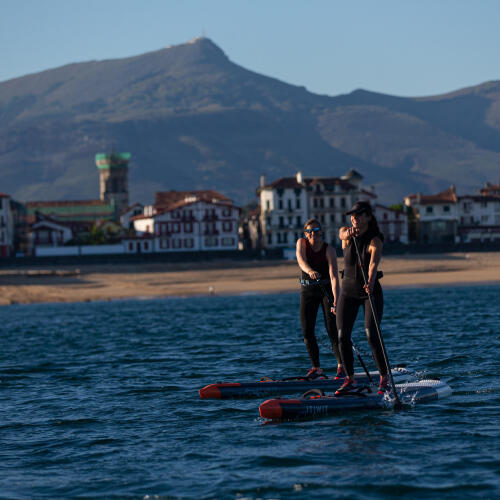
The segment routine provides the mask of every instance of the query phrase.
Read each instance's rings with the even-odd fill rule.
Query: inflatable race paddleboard
[[[379,395],[376,388],[371,388],[371,393],[368,386],[361,387],[358,382],[358,389],[341,396],[328,396],[316,395],[294,399],[270,399],[262,403],[259,408],[260,414],[263,418],[272,420],[295,419],[307,417],[315,417],[338,414],[347,410],[379,409],[392,407],[393,401],[387,394]],[[416,382],[396,383],[396,388],[402,404],[410,404],[444,398],[452,394],[452,389],[444,382],[437,380],[423,380]],[[397,377],[393,375],[395,382]]]
[[[211,384],[199,389],[200,398],[205,399],[219,399],[242,398],[273,396],[296,393],[303,393],[314,388],[333,392],[339,388],[343,383],[344,379],[335,380],[332,378],[310,380],[304,377],[293,377],[293,378],[281,380],[263,379],[257,382],[229,383],[220,383]],[[404,367],[397,367],[392,369],[393,377],[395,384],[406,382],[417,379],[414,375]],[[368,384],[369,380],[365,372],[355,373],[355,378],[358,384]],[[374,383],[378,384],[379,376],[377,370],[370,373]]]

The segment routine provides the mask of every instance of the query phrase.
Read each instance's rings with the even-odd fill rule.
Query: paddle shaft
[[[369,380],[370,384],[374,384],[371,376],[358,350],[352,340],[351,341],[352,348],[358,359]],[[327,298],[332,308],[334,307],[334,303],[332,298],[324,286],[320,281],[321,280],[317,280],[320,287],[323,293]]]
[[[378,336],[381,345],[385,363],[387,368],[388,372],[389,379],[394,393],[395,405],[399,407],[402,406],[398,396],[393,378],[391,369],[387,353],[381,332],[377,315],[375,307],[371,293],[368,293],[368,297],[372,313]],[[368,281],[359,249],[357,239],[353,235],[353,239],[357,256],[359,266],[361,270],[365,286],[368,286]]]

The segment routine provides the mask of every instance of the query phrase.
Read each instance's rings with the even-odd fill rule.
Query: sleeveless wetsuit
[[[360,306],[364,307],[364,322],[367,338],[370,345],[375,362],[381,375],[385,375],[387,373],[381,344],[379,340],[368,297],[363,288],[364,282],[362,273],[358,263],[356,249],[352,240],[343,251],[344,255],[344,275],[342,281],[341,291],[337,306],[337,326],[339,338],[339,348],[346,373],[350,376],[354,373],[351,338],[352,330]],[[380,234],[370,229],[357,239],[365,273],[368,280],[368,270],[371,256],[368,250],[370,243],[374,237],[380,236]],[[374,287],[372,297],[379,323],[382,319],[383,309],[383,295],[381,286],[377,278]]]
[[[317,314],[320,303],[322,307],[325,325],[332,346],[332,350],[339,364],[341,359],[338,347],[338,337],[335,317],[330,311],[330,305],[329,301],[318,284],[305,285],[301,284],[300,309],[300,317],[302,330],[305,343],[311,360],[312,366],[320,367],[318,343],[315,334],[315,327]],[[313,270],[320,273],[323,286],[332,298],[333,297],[329,272],[329,267],[326,255],[328,244],[325,242],[319,251],[316,253],[306,239],[306,258],[308,263]],[[302,271],[302,279],[309,281],[310,279],[309,275]]]

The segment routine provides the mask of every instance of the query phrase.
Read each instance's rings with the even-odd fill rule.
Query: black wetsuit
[[[319,284],[313,284],[307,285],[301,284],[300,309],[300,318],[304,340],[311,360],[312,366],[316,367],[320,366],[318,345],[315,334],[315,327],[317,314],[320,303],[323,311],[325,324],[335,357],[339,364],[341,359],[338,347],[338,337],[335,317],[330,311],[330,303]],[[321,275],[322,284],[324,289],[333,297],[329,272],[329,267],[326,255],[328,244],[325,242],[318,252],[314,252],[309,242],[306,240],[306,259],[310,267]],[[309,275],[302,271],[302,280],[308,281],[312,281]]]
[[[344,272],[341,291],[337,306],[337,326],[339,338],[339,347],[344,368],[350,377],[354,374],[351,338],[352,329],[360,306],[364,306],[364,321],[367,338],[370,345],[375,362],[381,375],[385,375],[387,371],[383,355],[382,347],[379,340],[368,297],[363,288],[364,282],[362,273],[358,264],[355,244],[351,241],[344,251]],[[367,279],[370,260],[370,255],[368,248],[372,239],[381,235],[370,229],[357,239],[358,245],[361,255]],[[381,286],[377,278],[374,287],[372,297],[379,323],[382,319],[383,309],[383,295]]]

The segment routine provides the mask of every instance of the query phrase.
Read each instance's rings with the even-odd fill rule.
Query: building
[[[11,208],[11,203],[10,196],[0,192],[0,257],[8,257],[13,255],[14,251],[14,220]]]
[[[344,213],[357,201],[364,200],[372,202],[377,198],[374,192],[361,186],[362,177],[356,170],[352,170],[340,178],[332,177],[304,177],[300,171],[293,177],[281,178],[269,184],[265,183],[265,178],[261,176],[261,184],[257,192],[260,199],[260,222],[262,237],[262,246],[266,248],[295,246],[296,240],[302,236],[304,222],[311,218],[318,219],[323,225],[325,241],[333,245],[339,245],[338,234],[340,227],[349,222]]]
[[[70,225],[62,222],[57,221],[48,217],[44,217],[31,225],[30,238],[30,247],[36,249],[39,247],[50,247],[61,246],[73,239],[73,232]]]
[[[500,241],[500,193],[497,195],[490,195],[488,190],[481,190],[482,195],[468,195],[459,197],[458,208],[459,215],[458,228],[459,240],[466,243],[471,242]]]
[[[402,211],[378,204],[373,205],[374,211],[380,230],[384,236],[384,243],[397,243],[408,244],[409,242],[407,215]]]
[[[438,243],[479,242],[500,240],[500,187],[488,183],[485,188],[481,189],[479,195],[471,195],[457,196],[454,185],[439,194],[431,195],[413,194],[405,197],[405,205],[411,207],[416,217],[417,225],[417,242],[422,243]]]
[[[119,221],[121,213],[128,207],[128,166],[130,159],[130,153],[113,153],[109,154],[99,153],[95,158],[100,177],[100,198],[93,200],[49,201],[30,201],[25,204],[26,211],[25,222],[28,228],[29,253],[35,254],[35,246],[59,246],[72,240],[76,242],[89,237],[91,230],[107,221]],[[66,236],[68,231],[62,231],[62,226],[70,231],[72,236],[68,241]],[[53,224],[60,224],[61,228],[55,228]],[[46,223],[42,223],[45,218]]]
[[[155,205],[144,207],[144,214],[132,217],[134,228],[138,236],[152,236],[153,251],[160,252],[231,250],[238,250],[238,222],[240,209],[233,205],[232,200],[214,191],[186,191],[182,192],[174,191],[156,193]]]
[[[131,220],[134,216],[141,215],[144,213],[144,205],[140,203],[135,203],[125,209],[122,213],[120,217],[120,222],[123,228],[128,230],[133,228],[133,223]]]
[[[96,165],[99,170],[100,178],[100,201],[110,204],[113,203],[115,208],[115,219],[118,220],[121,215],[127,208],[129,204],[128,189],[128,168],[131,156],[130,153],[114,153],[108,154],[100,153],[95,156]]]

